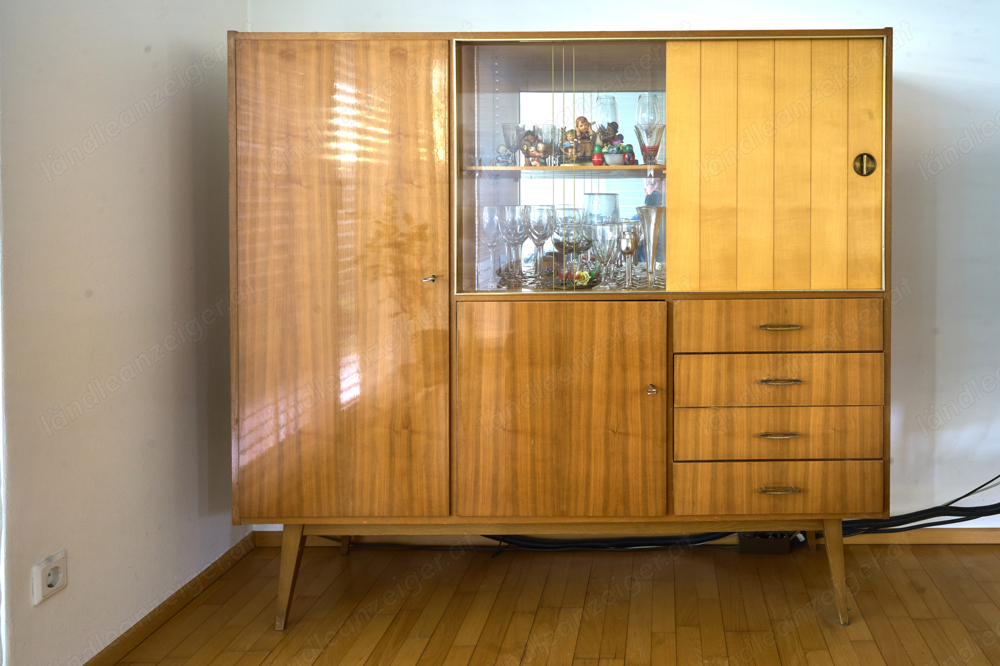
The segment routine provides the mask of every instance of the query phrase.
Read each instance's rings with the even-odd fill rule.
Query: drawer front
[[[799,514],[869,514],[882,512],[882,461],[771,461],[767,462],[702,462],[674,463],[673,468],[674,511],[678,515],[762,515]]]
[[[674,302],[674,352],[679,353],[720,352],[764,352],[883,351],[883,300],[878,298],[863,299],[752,299],[730,300],[682,300]]]
[[[674,461],[725,460],[881,459],[883,455],[883,407],[856,407],[792,407],[675,409],[674,414]]]
[[[675,407],[726,407],[883,405],[884,355],[879,353],[820,354],[731,354],[675,355],[674,402]]]

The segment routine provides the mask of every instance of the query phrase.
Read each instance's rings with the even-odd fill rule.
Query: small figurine
[[[530,166],[544,166],[546,162],[546,158],[550,153],[548,145],[538,140],[529,151],[530,159]]]
[[[637,163],[632,144],[626,144],[624,147],[625,152],[624,157],[624,165],[633,165]]]
[[[604,157],[601,146],[595,146],[591,158],[593,166],[604,166]]]
[[[501,144],[496,151],[496,157],[494,161],[495,166],[502,167],[508,167],[515,166],[515,160],[514,156],[505,145]]]
[[[575,125],[577,144],[577,161],[585,163],[590,160],[594,152],[595,134],[590,123],[585,116],[580,116],[576,118]]]
[[[618,123],[613,121],[606,126],[599,126],[598,131],[601,145],[613,145],[624,140],[624,137],[618,133]]]
[[[571,164],[576,162],[577,158],[577,133],[575,129],[563,130],[563,143],[561,144],[562,160],[563,164]]]
[[[521,150],[525,160],[525,166],[542,166],[541,161],[535,155],[537,149],[538,139],[533,131],[527,131],[524,136]]]

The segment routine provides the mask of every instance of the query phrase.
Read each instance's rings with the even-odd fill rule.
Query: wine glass
[[[535,268],[536,282],[539,286],[543,286],[544,270],[543,262],[544,258],[544,244],[554,233],[556,221],[555,209],[554,205],[531,205],[530,209],[528,227],[528,233],[535,247]]]
[[[656,271],[656,264],[657,252],[662,224],[665,218],[665,207],[659,206],[639,206],[637,210],[643,233],[643,240],[645,247],[645,258],[647,273],[647,285],[650,289],[654,288],[654,282]]]
[[[611,267],[617,259],[620,250],[619,243],[620,226],[616,223],[603,223],[594,225],[589,225],[588,229],[593,240],[593,247],[600,267],[601,285],[596,289],[603,290],[610,290],[615,288],[612,276],[613,271]]]
[[[521,153],[521,146],[526,130],[525,125],[514,123],[502,123],[502,128],[505,144],[509,152],[514,156],[515,164],[517,164],[518,157]]]
[[[599,139],[601,144],[606,145],[610,145],[613,140],[617,138],[619,128],[618,117],[618,108],[614,96],[601,94],[597,97],[596,104],[596,121]]]
[[[502,239],[501,226],[503,213],[501,206],[483,206],[479,222],[480,239],[490,252],[490,268],[487,289],[492,290],[496,289],[495,278],[496,249]]]
[[[556,225],[552,241],[557,251],[563,256],[563,272],[576,272],[579,267],[579,255],[588,251],[591,246],[591,241],[587,238],[583,228],[584,218],[584,213],[583,209],[567,206],[556,206]],[[566,260],[567,255],[573,255],[573,260]]]
[[[597,224],[616,223],[619,221],[619,197],[617,193],[587,193],[585,196],[585,204],[586,222],[593,225]]]
[[[633,275],[633,256],[639,246],[641,235],[641,227],[635,223],[630,221],[621,224],[621,230],[619,238],[619,247],[626,260],[626,265],[625,282],[622,289],[636,289],[637,287]]]
[[[511,266],[508,277],[514,285],[521,285],[524,281],[524,276],[522,268],[522,246],[529,236],[528,231],[529,206],[519,205],[506,205],[505,213],[501,227],[501,233],[511,250],[511,257],[507,265]]]
[[[662,124],[663,120],[663,111],[657,95],[653,94],[640,94],[638,100],[635,121],[637,125],[644,127],[651,125]]]

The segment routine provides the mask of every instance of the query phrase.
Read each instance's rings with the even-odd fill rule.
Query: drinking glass
[[[621,230],[619,238],[619,246],[622,254],[626,261],[625,265],[626,271],[623,289],[636,289],[637,286],[634,280],[633,271],[633,256],[638,248],[641,237],[641,228],[637,223],[631,222],[626,222],[621,224]]]
[[[586,223],[594,225],[598,224],[617,223],[619,220],[619,198],[617,193],[587,193],[585,196],[585,205]]]
[[[641,125],[637,124],[635,128],[636,135],[639,143],[644,164],[649,165],[656,164],[656,160],[666,125],[660,124]]]
[[[548,167],[553,165],[554,146],[556,137],[556,129],[554,125],[550,124],[542,124],[534,127],[534,131],[540,143],[544,144],[545,163]]]
[[[654,288],[657,252],[662,224],[665,218],[665,207],[659,206],[638,206],[637,210],[643,233],[643,241],[645,245],[645,260],[647,272],[647,285],[650,289]]]
[[[480,239],[490,252],[490,269],[487,290],[496,290],[496,275],[495,271],[496,257],[496,249],[502,239],[501,229],[503,213],[503,206],[483,206],[479,222]]]
[[[596,102],[596,121],[598,133],[602,144],[610,144],[613,139],[617,136],[619,127],[618,120],[618,108],[614,95],[598,95]]]
[[[620,250],[619,243],[620,226],[616,223],[604,223],[589,226],[588,229],[593,240],[593,248],[600,267],[601,284],[596,289],[603,290],[610,290],[615,288],[614,281],[612,276],[613,272],[612,266],[617,259]]]
[[[586,236],[584,228],[584,213],[583,209],[567,206],[556,206],[556,226],[552,240],[555,248],[562,255],[563,263],[563,271],[568,272],[576,272],[579,267],[579,255],[588,251],[591,247],[591,241]],[[569,255],[573,255],[572,261],[565,258]]]
[[[524,276],[522,268],[522,247],[529,235],[528,230],[529,206],[519,205],[506,205],[505,213],[501,227],[501,233],[511,250],[511,255],[508,265],[512,267],[507,277],[515,285],[521,285],[524,281]]]
[[[528,233],[535,247],[535,268],[536,284],[541,287],[544,282],[544,244],[554,233],[556,221],[555,209],[554,205],[532,205],[529,212]]]
[[[514,156],[515,164],[517,164],[521,153],[521,146],[526,130],[525,125],[514,123],[502,123],[502,128],[505,144],[509,152]]]
[[[653,94],[640,94],[638,100],[635,121],[637,125],[644,126],[662,124],[663,120],[663,111],[657,95]]]

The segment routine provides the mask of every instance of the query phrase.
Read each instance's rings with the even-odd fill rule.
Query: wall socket
[[[68,581],[67,558],[67,550],[63,550],[37,563],[32,570],[32,595],[33,605],[37,606],[41,602],[62,589],[66,587]]]

